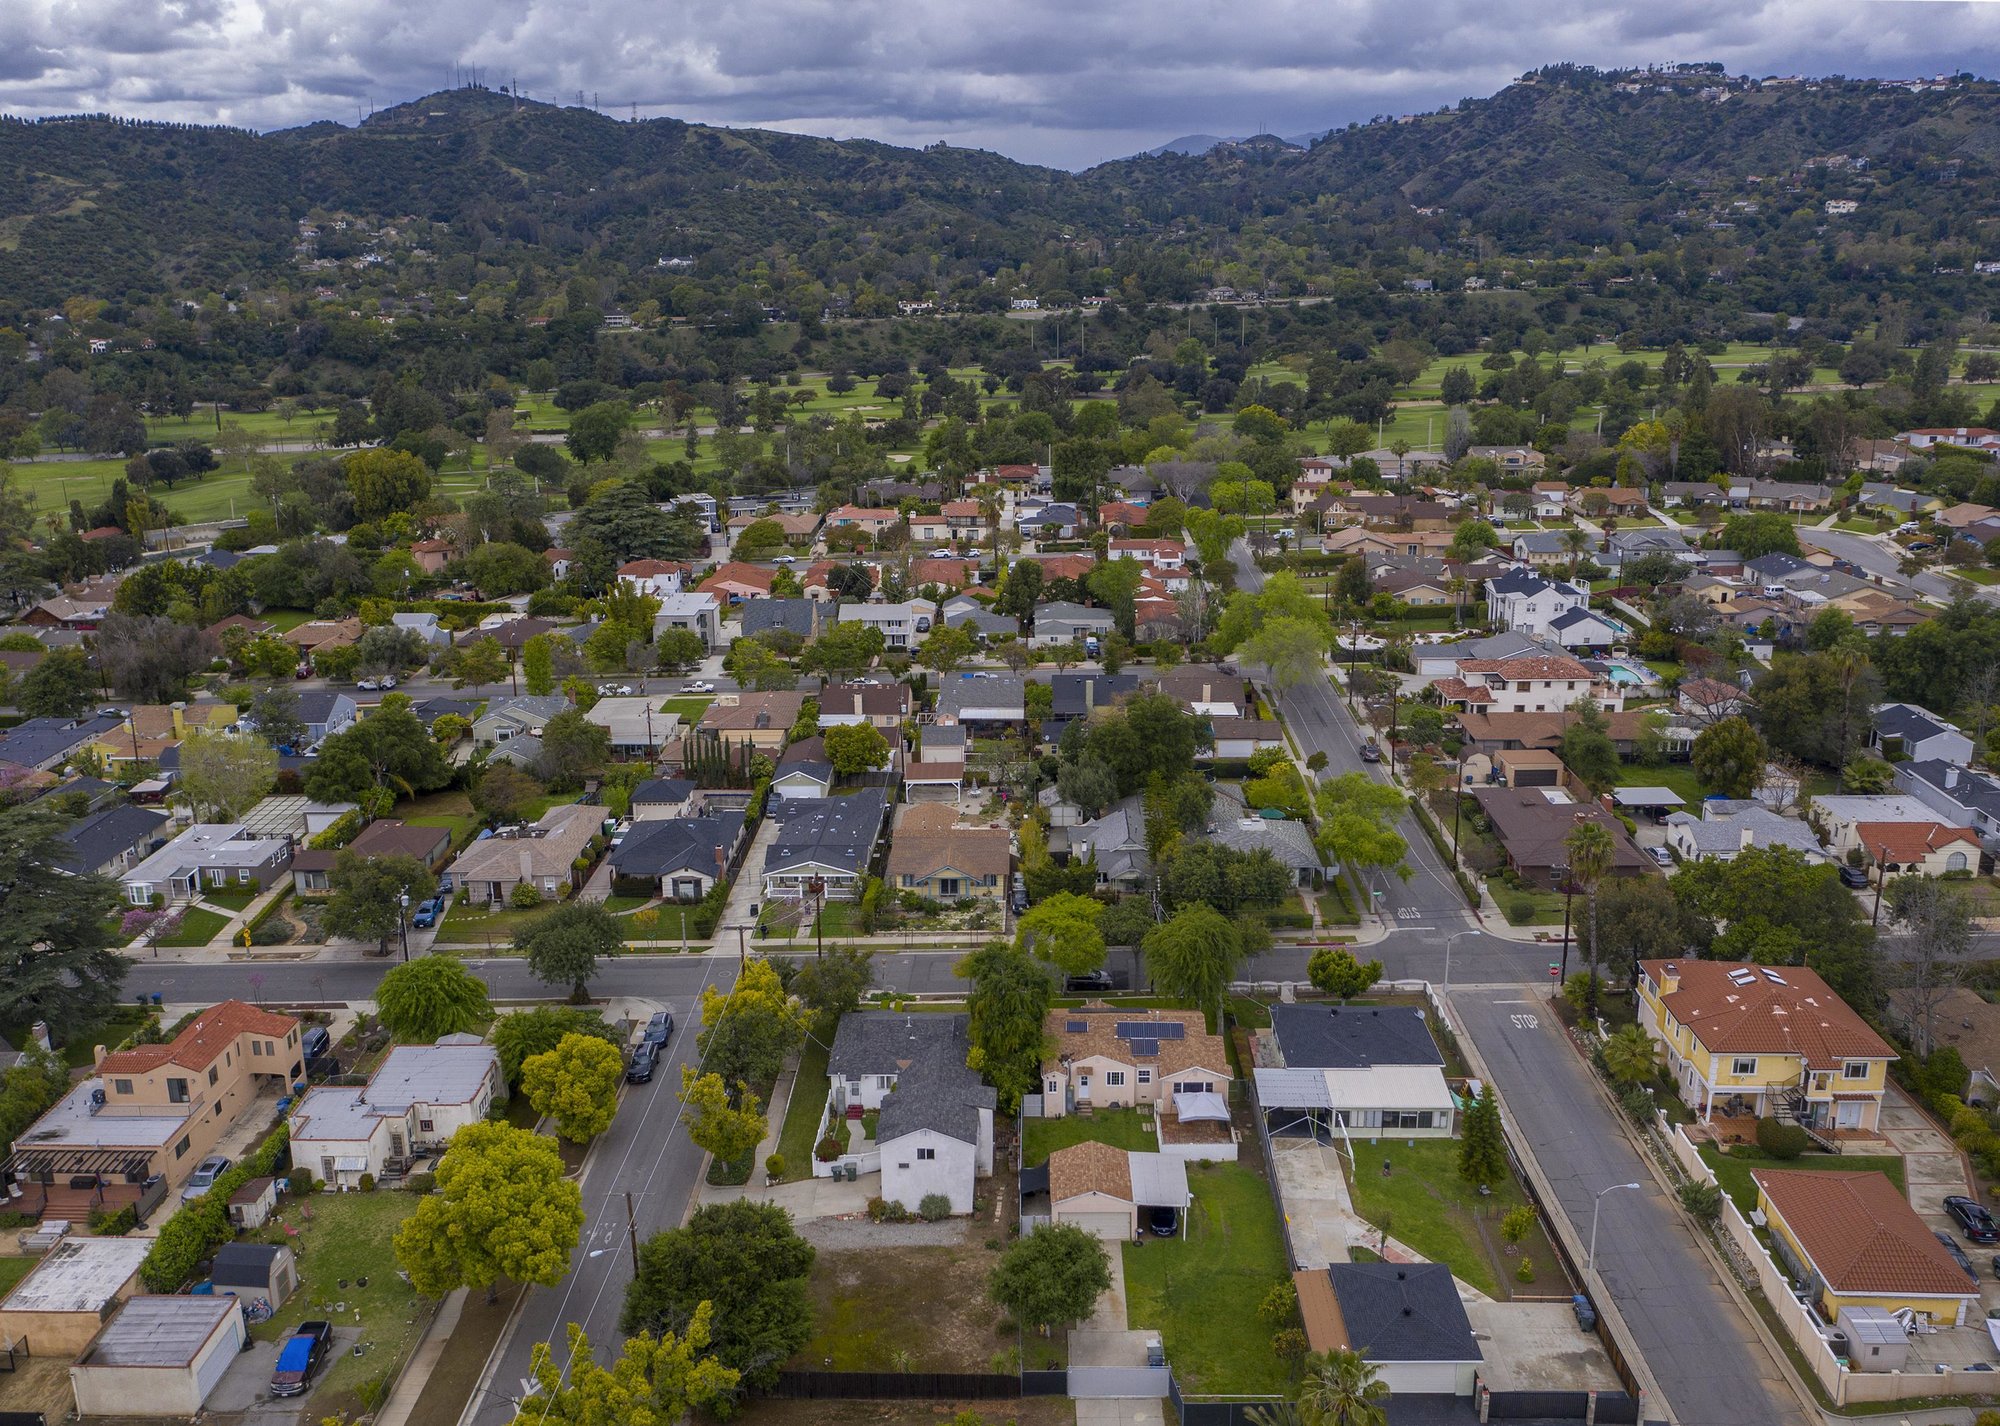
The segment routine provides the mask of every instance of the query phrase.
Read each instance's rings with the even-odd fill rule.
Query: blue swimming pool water
[[[1612,683],[1624,685],[1639,685],[1645,682],[1644,678],[1628,667],[1622,664],[1612,664],[1607,667],[1607,676]]]

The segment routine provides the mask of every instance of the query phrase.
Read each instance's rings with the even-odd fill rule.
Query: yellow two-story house
[[[1819,1310],[1827,1321],[1835,1322],[1844,1307],[1907,1308],[1936,1324],[1960,1326],[1976,1314],[1981,1294],[1896,1186],[1881,1172],[1756,1170],[1751,1174],[1758,1190],[1758,1205],[1772,1234],[1778,1258],[1796,1278],[1817,1287]]]
[[[1819,1132],[1874,1132],[1895,1051],[1810,968],[1687,959],[1640,962],[1638,1022],[1665,1047],[1669,1068],[1683,1100],[1708,1123],[1716,1112],[1786,1118]]]

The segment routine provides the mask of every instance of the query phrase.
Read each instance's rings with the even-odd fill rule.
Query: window
[[[1056,1079],[1050,1079],[1047,1084],[1046,1092],[1050,1094],[1056,1094],[1061,1092],[1061,1081]]]
[[[189,1137],[183,1136],[175,1145],[175,1154],[176,1158],[182,1157],[190,1150],[191,1142]]]
[[[1756,1057],[1739,1057],[1732,1060],[1731,1074],[1740,1077],[1755,1076],[1757,1064]]]
[[[1106,1086],[1123,1087],[1125,1080],[1125,1074],[1121,1071],[1107,1071],[1105,1075]]]
[[[209,1084],[213,1086],[218,1082],[219,1072],[216,1067],[212,1066],[207,1070],[207,1079]]]
[[[936,1149],[931,1147],[920,1147],[915,1150],[917,1161],[934,1161],[936,1157]]]
[[[170,1103],[187,1103],[190,1097],[187,1079],[182,1078],[169,1078],[166,1083]]]
[[[423,1119],[419,1120],[419,1130],[428,1133],[434,1131],[434,1121],[427,1119]]]
[[[1152,1070],[1145,1068],[1141,1068],[1137,1070],[1137,1083],[1143,1085],[1151,1083],[1152,1077]]]
[[[1845,1080],[1862,1080],[1868,1078],[1870,1073],[1870,1064],[1865,1061],[1852,1061],[1843,1063],[1842,1074]]]
[[[265,1053],[265,1047],[263,1042],[259,1041],[251,1041],[252,1057],[262,1057]]]
[[[114,1092],[120,1095],[131,1095],[133,1091],[133,1082],[129,1079],[115,1079],[114,1084]]]

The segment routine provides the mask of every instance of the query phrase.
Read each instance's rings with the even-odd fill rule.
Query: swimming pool
[[[1611,663],[1607,665],[1606,676],[1612,683],[1627,686],[1641,686],[1650,681],[1647,673],[1643,673],[1624,663]]]

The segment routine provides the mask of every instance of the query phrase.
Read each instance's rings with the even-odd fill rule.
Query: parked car
[[[332,1329],[329,1321],[304,1321],[281,1345],[269,1390],[273,1397],[292,1397],[304,1394],[314,1376],[330,1352],[332,1341]]]
[[[1994,1217],[1984,1206],[1972,1198],[1960,1195],[1951,1195],[1942,1200],[1943,1209],[1968,1240],[1976,1244],[1987,1245],[2000,1242],[2000,1224],[1996,1224]]]
[[[232,1160],[222,1155],[210,1155],[199,1164],[181,1193],[182,1201],[192,1201],[201,1197],[230,1166]]]
[[[675,1025],[670,1011],[663,1010],[652,1015],[642,1036],[642,1042],[662,1046],[668,1041]]]
[[[1976,1283],[1980,1280],[1968,1256],[1949,1233],[1934,1230],[1934,1237],[1950,1254],[1962,1270]]]
[[[330,1052],[331,1044],[330,1033],[327,1027],[319,1025],[311,1025],[305,1029],[302,1039],[302,1054],[304,1059],[308,1061],[324,1057]]]
[[[1672,853],[1665,846],[1655,846],[1647,849],[1650,857],[1659,866],[1666,869],[1672,869],[1675,864]]]
[[[662,1048],[660,1044],[650,1041],[642,1041],[634,1048],[625,1073],[626,1082],[635,1084],[650,1082],[656,1070]]]
[[[1841,865],[1838,870],[1839,879],[1843,885],[1853,889],[1866,889],[1870,884],[1866,868]]]
[[[421,903],[416,909],[411,918],[411,926],[418,928],[429,928],[435,926],[444,913],[447,899],[441,894],[432,897]]]
[[[379,679],[379,688],[383,690],[389,690],[394,689],[397,685],[398,679],[393,675],[385,675]]]
[[[1178,1213],[1175,1208],[1164,1206],[1151,1207],[1148,1216],[1148,1227],[1155,1236],[1164,1237],[1174,1237],[1178,1231]]]
[[[358,681],[356,685],[358,691],[377,691],[380,686],[378,680],[371,678],[365,678]]]
[[[710,681],[695,681],[686,685],[683,691],[687,693],[716,693],[716,685]]]
[[[1381,748],[1372,740],[1363,744],[1360,749],[1360,757],[1364,762],[1373,763],[1379,763],[1382,758]]]
[[[1115,980],[1107,970],[1098,969],[1080,974],[1067,977],[1065,981],[1065,990],[1072,993],[1110,991],[1116,989]]]

